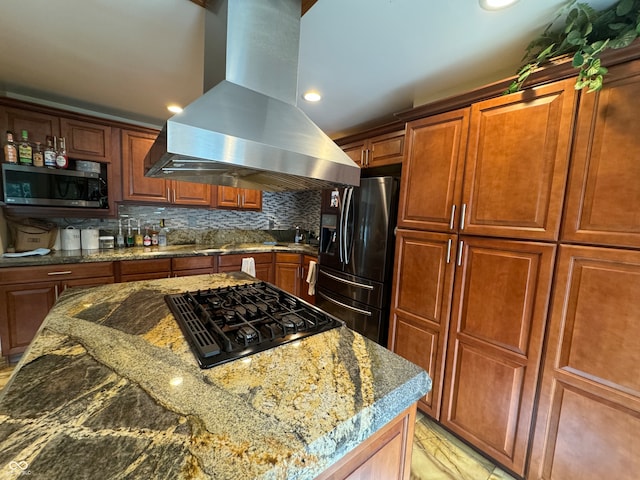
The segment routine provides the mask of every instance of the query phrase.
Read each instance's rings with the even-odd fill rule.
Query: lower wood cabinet
[[[390,321],[389,349],[425,369],[432,379],[432,389],[427,395],[419,400],[420,409],[434,418],[439,419],[441,402],[449,319],[453,286],[455,258],[457,243],[455,235],[398,229],[396,236],[396,250]]]
[[[458,250],[459,268],[456,273],[445,374],[441,423],[517,474],[524,475],[531,432],[535,401],[555,256],[555,244],[482,238],[461,236]]]
[[[301,255],[293,253],[275,253],[275,285],[284,290],[296,296],[300,296],[302,272],[301,269]]]
[[[254,258],[256,273],[256,278],[267,282],[274,283],[273,253],[258,253],[256,254],[238,254],[220,255],[218,258],[218,272],[223,272],[240,271],[243,258],[251,257]]]
[[[302,268],[301,272],[299,297],[308,302],[315,305],[315,293],[311,295],[309,293],[309,285],[307,282],[307,278],[310,268],[310,264],[312,261],[317,263],[318,260],[316,256],[304,255],[302,257]],[[317,268],[316,270],[316,277],[317,275]]]
[[[176,257],[171,259],[172,276],[175,277],[187,276],[203,274],[213,274],[216,270],[216,256],[193,256],[191,257]]]
[[[113,262],[95,262],[97,263],[67,264],[47,266],[4,268],[0,269],[0,336],[2,355],[7,356],[23,352],[31,341],[57,298],[66,288],[82,286],[93,286],[115,282]]]
[[[415,403],[366,440],[354,450],[350,452],[341,460],[317,477],[316,480],[368,480],[373,479],[396,480],[409,480],[411,471],[411,457],[416,411]]]
[[[124,282],[156,279],[167,278],[171,276],[171,258],[161,258],[163,259],[133,260],[121,261],[117,263],[118,271],[118,282]]]
[[[607,248],[562,245],[559,253],[536,425],[528,479],[541,480],[592,480],[599,479],[636,480],[640,471],[640,301],[640,252]]]

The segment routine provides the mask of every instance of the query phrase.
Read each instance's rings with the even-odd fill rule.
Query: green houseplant
[[[577,90],[587,88],[589,92],[600,90],[603,84],[603,76],[607,73],[607,69],[601,65],[600,54],[608,48],[617,49],[630,45],[640,34],[640,0],[620,0],[610,7],[599,11],[594,10],[590,5],[576,0],[571,0],[562,8],[540,36],[536,38],[528,45],[524,59],[525,63],[518,72],[517,76],[505,93],[518,92],[531,73],[555,57],[573,54],[572,66],[579,70],[575,86]],[[564,26],[558,27],[559,20],[564,20]]]

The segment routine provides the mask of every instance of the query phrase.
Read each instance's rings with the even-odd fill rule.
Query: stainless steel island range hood
[[[206,9],[205,30],[205,93],[167,121],[145,160],[146,176],[273,191],[318,189],[343,185],[359,185],[360,168],[297,107],[297,79],[301,0],[210,0]]]

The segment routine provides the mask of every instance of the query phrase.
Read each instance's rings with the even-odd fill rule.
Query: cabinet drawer
[[[165,273],[168,275],[171,270],[171,258],[164,258],[162,259],[136,260],[120,261],[120,274],[123,275],[137,274],[152,273]]]
[[[276,263],[300,263],[301,258],[300,254],[288,253],[276,253]]]
[[[30,283],[43,281],[64,280],[73,278],[112,277],[114,274],[114,267],[113,262],[91,262],[93,263],[63,264],[41,266],[13,267],[0,269],[0,284],[15,283]]]
[[[220,255],[218,258],[218,265],[221,267],[228,267],[235,266],[240,267],[242,262],[242,258],[253,257],[256,264],[272,263],[273,259],[273,253],[260,253],[254,254],[248,253],[246,254],[242,254]]]
[[[215,256],[193,256],[191,257],[178,257],[172,259],[172,271],[180,270],[201,269],[211,269],[214,265]]]

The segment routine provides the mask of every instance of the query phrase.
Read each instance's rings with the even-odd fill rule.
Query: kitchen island
[[[413,420],[416,401],[430,390],[431,380],[423,370],[345,327],[341,327],[210,369],[200,369],[162,295],[171,293],[252,282],[253,278],[239,272],[107,285],[86,289],[68,289],[55,304],[0,397],[0,478],[16,478],[28,472],[34,478],[242,479],[314,479],[329,470],[341,478],[346,471],[337,468],[347,460],[373,454],[362,450],[362,445],[383,450],[385,440],[378,435],[395,436],[387,427],[401,418]],[[410,437],[401,449],[394,440],[393,452],[410,451]],[[371,446],[371,438],[379,438],[377,445]]]

